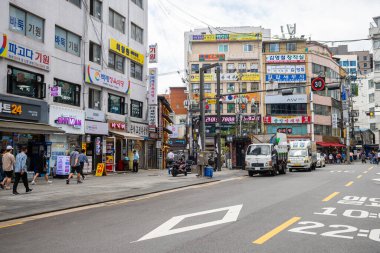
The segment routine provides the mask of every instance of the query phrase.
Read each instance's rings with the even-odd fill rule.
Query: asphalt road
[[[84,210],[57,214],[49,217],[26,221],[7,227],[0,228],[0,242],[1,252],[124,252],[132,253],[147,252],[189,252],[193,253],[222,252],[355,252],[380,252],[380,166],[367,164],[329,166],[310,172],[294,172],[274,177],[264,176],[244,177],[167,193],[144,197],[130,201],[120,202]]]

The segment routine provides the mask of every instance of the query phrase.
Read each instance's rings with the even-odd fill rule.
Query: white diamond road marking
[[[136,241],[141,241],[170,235],[189,231],[203,228],[222,224],[236,221],[243,205],[238,205],[221,208],[204,211],[195,213],[178,216],[173,217],[166,222],[161,225]],[[213,213],[219,212],[222,211],[228,211],[222,219],[208,222],[195,225],[189,226],[173,229],[172,228],[182,221],[187,218],[208,214]]]

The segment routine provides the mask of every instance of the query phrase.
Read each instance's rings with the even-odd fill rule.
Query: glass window
[[[245,44],[244,47],[243,51],[246,52],[252,52],[253,50],[253,45],[251,44]]]
[[[113,10],[111,9],[109,9],[109,25],[119,31],[123,33],[125,33],[124,25],[125,23],[125,18]]]
[[[143,0],[132,0],[133,4],[134,3],[141,8],[143,8]]]
[[[27,36],[28,37],[42,42],[44,34],[44,19],[40,18],[33,14],[24,11],[14,6],[10,5],[9,14],[9,29],[15,32],[17,32]]]
[[[235,92],[235,84],[233,83],[228,83],[227,86],[227,93],[231,93]]]
[[[251,83],[251,91],[254,91],[259,90],[259,83]]]
[[[124,73],[124,58],[112,52],[109,52],[109,58],[108,67],[121,73]]]
[[[62,50],[77,56],[80,56],[80,42],[81,38],[77,35],[76,35],[57,26],[55,28],[55,47]]]
[[[207,93],[211,93],[211,84],[209,83],[205,83],[204,86],[204,92]]]
[[[197,83],[193,83],[192,86],[192,92],[195,93],[199,93],[199,84]]]
[[[251,63],[250,66],[250,72],[258,73],[258,64],[256,63]]]
[[[255,104],[251,104],[251,113],[255,114],[259,114],[260,112],[260,104],[257,102],[253,103]]]
[[[59,103],[67,104],[76,106],[80,106],[80,101],[81,89],[80,85],[74,84],[60,80],[54,78],[54,82],[55,86],[61,87],[61,96],[55,97],[54,97],[53,101]]]
[[[240,87],[241,85],[241,92],[247,92],[247,83],[241,83]]]
[[[202,67],[204,68],[208,68],[208,69],[205,70],[204,73],[211,73],[211,68],[209,68],[207,67],[210,67],[211,64],[203,64]]]
[[[374,70],[376,71],[380,71],[380,61],[375,61],[374,64]]]
[[[141,80],[143,80],[142,76],[143,70],[143,66],[137,63],[131,61],[131,77],[135,78],[135,79],[143,81]]]
[[[280,50],[279,43],[270,43],[269,46],[269,52],[279,52]]]
[[[370,123],[370,130],[374,131],[375,129],[376,131],[376,123]]]
[[[363,67],[367,67],[367,63],[363,63]]]
[[[286,43],[286,51],[296,51],[297,49],[297,44],[295,43]]]
[[[234,73],[236,71],[234,63],[228,63],[227,66],[227,73]]]
[[[332,128],[331,126],[319,125],[315,125],[314,130],[315,134],[320,135],[331,136],[332,134]]]
[[[138,42],[142,44],[143,42],[143,29],[136,25],[137,24],[131,23],[131,38]]]
[[[350,61],[350,66],[356,66],[356,61]]]
[[[191,67],[191,73],[199,73],[199,64],[192,64]]]
[[[79,7],[80,9],[81,7],[81,0],[66,0],[69,2]]]
[[[293,115],[306,115],[307,113],[307,104],[267,104],[266,107],[268,116],[269,115],[288,115],[286,114]]]
[[[369,80],[368,83],[369,89],[376,87],[375,86],[374,82],[372,81],[374,80]]]
[[[95,63],[100,64],[101,62],[101,49],[100,45],[94,43],[90,41],[89,54],[89,60]]]
[[[244,104],[240,104],[239,106],[240,110],[240,113],[247,113],[247,104],[243,103]]]
[[[8,75],[7,92],[11,94],[41,99],[45,97],[45,93],[44,76],[39,74],[15,68],[8,66]]]
[[[375,94],[373,93],[371,94],[369,94],[369,103],[371,103],[375,102]]]
[[[101,110],[101,90],[93,89],[89,89],[89,108],[99,110]]]
[[[363,60],[366,61],[367,61],[367,56],[363,56]]]
[[[228,52],[228,48],[229,50],[228,45],[229,44],[219,44],[218,47],[218,51],[219,53]]]
[[[246,63],[238,63],[238,72],[239,72],[243,73],[247,71],[246,67]]]
[[[234,103],[231,103],[227,104],[227,113],[235,113],[235,104]]]
[[[131,117],[142,118],[143,104],[142,102],[134,100],[131,100],[131,105],[130,110],[131,110],[130,114],[131,112]]]
[[[115,114],[119,114],[123,115],[124,113],[124,98],[122,97],[111,94],[109,94],[108,101],[108,112],[115,113]]]
[[[373,48],[375,49],[379,49],[380,47],[380,40],[373,40]]]
[[[314,110],[315,114],[320,115],[330,115],[331,111],[330,113],[330,109],[329,107],[324,105],[314,104]]]
[[[102,20],[102,2],[99,0],[91,0],[90,3],[90,15],[94,16],[95,17],[100,20]]]

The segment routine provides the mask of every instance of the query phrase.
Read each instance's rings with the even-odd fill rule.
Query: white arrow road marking
[[[170,235],[189,231],[203,228],[236,221],[243,205],[240,205],[232,206],[216,209],[210,210],[189,214],[174,217],[170,219],[166,222],[161,225],[136,241],[141,241]],[[185,227],[173,229],[172,228],[182,221],[187,218],[213,213],[219,212],[222,211],[227,211],[226,215],[222,219]]]

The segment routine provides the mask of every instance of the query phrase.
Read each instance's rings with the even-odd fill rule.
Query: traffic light
[[[331,84],[327,85],[327,89],[330,90],[337,90],[341,88],[341,87],[340,83],[333,83],[335,84]]]
[[[366,115],[372,117],[376,116],[373,114],[376,114],[372,111],[368,112],[366,112]]]

